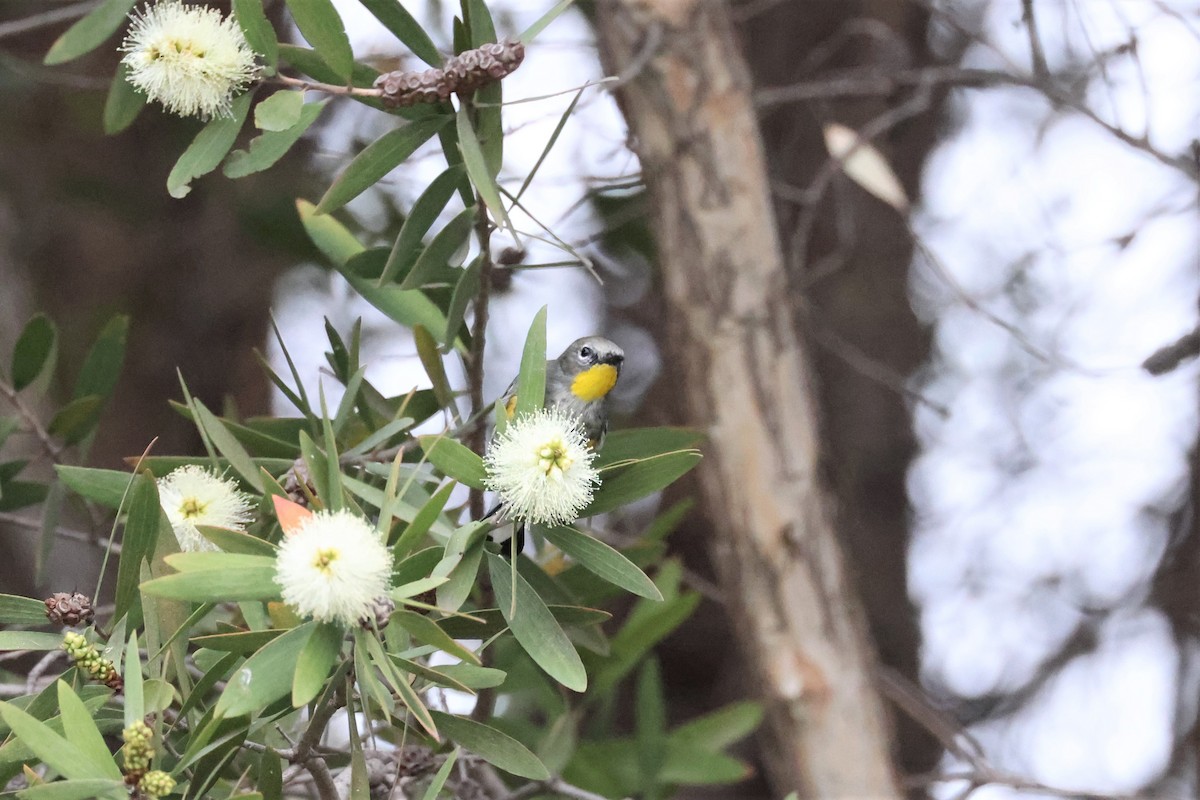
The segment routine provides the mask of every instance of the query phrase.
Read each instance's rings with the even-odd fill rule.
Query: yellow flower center
[[[325,575],[331,574],[331,565],[341,556],[337,549],[333,547],[318,549],[312,565]]]
[[[567,453],[567,449],[560,438],[555,438],[542,446],[538,451],[538,468],[548,477],[557,481],[561,481],[565,472],[571,467],[574,461]]]
[[[180,511],[185,519],[191,519],[202,516],[207,510],[208,504],[201,501],[198,498],[192,497],[184,499],[180,507]]]

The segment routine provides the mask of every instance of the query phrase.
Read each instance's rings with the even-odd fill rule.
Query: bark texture
[[[888,724],[873,682],[873,657],[865,636],[861,610],[848,579],[819,476],[817,402],[807,352],[797,336],[748,78],[723,5],[713,0],[602,0],[597,6],[602,47],[611,72],[627,78],[619,92],[650,191],[671,325],[671,352],[683,371],[689,415],[710,435],[701,476],[707,509],[722,536],[711,543],[743,645],[754,667],[767,713],[765,759],[779,793],[797,789],[805,798],[900,797],[890,757]]]

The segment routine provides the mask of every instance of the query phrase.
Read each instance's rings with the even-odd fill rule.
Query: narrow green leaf
[[[232,9],[235,17],[253,51],[262,56],[269,67],[275,68],[278,60],[278,40],[273,26],[265,15],[261,0],[233,0]]]
[[[218,417],[213,414],[200,400],[192,398],[191,403],[198,423],[216,448],[230,463],[243,479],[259,493],[263,493],[263,484],[256,465],[243,446]]]
[[[327,64],[344,83],[349,82],[354,64],[353,52],[340,16],[329,0],[285,0],[296,24],[304,38],[313,46]]]
[[[169,525],[161,506],[156,483],[145,476],[136,476],[129,499],[128,512],[122,543],[122,550],[118,565],[114,618],[119,619],[131,610],[139,600],[138,591],[141,564],[151,558],[161,530]]]
[[[666,757],[666,711],[661,676],[657,659],[650,657],[644,664],[638,677],[635,708],[635,737],[638,753],[638,763],[642,786],[654,789],[660,782],[659,777]],[[657,796],[658,792],[651,791],[651,796]]]
[[[264,797],[273,798],[283,798],[283,784],[282,780],[283,760],[275,751],[268,748],[262,753],[259,764],[258,775],[255,785],[262,791]]]
[[[231,677],[215,708],[217,716],[234,717],[252,713],[286,696],[292,689],[297,660],[318,624],[310,621],[302,624],[273,640],[245,662]]]
[[[0,651],[25,650],[45,651],[58,649],[63,640],[63,635],[59,633],[44,633],[28,631],[11,630],[9,631],[0,631]]]
[[[439,232],[421,252],[412,268],[398,286],[404,290],[419,288],[448,267],[459,266],[453,262],[457,253],[464,253],[475,222],[475,207],[469,207],[458,214]]]
[[[639,596],[654,600],[663,600],[662,594],[646,574],[623,555],[602,541],[570,527],[541,528],[542,535],[550,542],[576,561],[579,565],[607,581]]]
[[[53,769],[69,779],[94,778],[101,768],[92,764],[89,756],[76,745],[50,727],[9,702],[0,702],[0,716],[20,741],[40,759]]]
[[[297,205],[303,226],[314,243],[361,296],[390,318],[409,327],[420,324],[435,332],[445,331],[445,318],[439,308],[420,291],[403,291],[393,286],[377,287],[377,276],[365,277],[352,267],[353,257],[364,253],[364,249],[343,225],[327,215],[315,216],[315,207],[306,201],[298,200]]]
[[[84,360],[73,391],[73,398],[81,398],[93,395],[98,395],[107,399],[115,390],[124,361],[129,324],[129,316],[121,314],[112,317],[101,331]]]
[[[530,780],[547,780],[551,775],[536,755],[514,738],[492,727],[470,719],[433,710],[434,720],[448,738],[502,770]]]
[[[86,760],[86,766],[92,778],[97,776],[118,780],[122,779],[122,773],[115,763],[102,735],[97,727],[92,714],[67,683],[59,679],[56,683],[60,713],[66,739],[79,750]]]
[[[57,331],[52,321],[43,314],[36,314],[25,326],[18,338],[13,351],[11,371],[12,387],[19,391],[35,381],[54,357],[57,339]]]
[[[450,120],[450,116],[439,116],[409,123],[386,133],[356,156],[328,189],[316,207],[315,213],[319,215],[339,209],[370,186],[375,184],[403,162]]]
[[[495,218],[505,227],[512,229],[512,224],[503,205],[498,188],[475,131],[472,126],[468,107],[465,103],[457,112],[457,129],[460,150],[467,173],[472,183]]]
[[[476,584],[476,578],[484,550],[484,543],[482,537],[468,546],[458,562],[448,574],[446,583],[439,587],[436,594],[437,606],[444,611],[457,611],[467,600]]]
[[[521,575],[510,570],[511,565],[498,555],[487,553],[489,571],[500,609],[519,644],[546,673],[566,687],[578,692],[586,691],[588,680],[587,673],[574,647],[541,598]]]
[[[422,800],[437,800],[454,766],[461,751],[456,747],[448,756],[432,779],[423,796]]]
[[[430,711],[410,683],[408,677],[399,671],[385,652],[376,636],[369,632],[360,630],[356,632],[356,645],[365,644],[371,657],[371,662],[379,669],[385,680],[394,690],[408,710],[426,732],[437,741],[441,741],[441,737]]]
[[[464,174],[462,167],[450,167],[429,184],[413,204],[403,224],[391,251],[379,280],[380,285],[393,281],[397,276],[407,275],[421,254],[424,237],[448,203]]]
[[[500,609],[490,608],[470,610],[470,618],[463,616],[448,617],[439,621],[439,625],[450,635],[457,639],[487,639],[501,632],[507,627],[505,618]],[[606,622],[613,615],[597,609],[577,606],[547,605],[548,609],[560,626],[583,629]]]
[[[252,535],[246,532],[206,525],[198,525],[197,529],[205,538],[226,553],[274,557],[277,552],[277,547],[273,543]]]
[[[55,470],[61,481],[80,496],[112,509],[119,508],[135,476],[126,472],[96,468],[79,467],[71,465],[56,465]]]
[[[763,718],[763,707],[757,703],[745,701],[731,704],[703,716],[694,719],[674,729],[669,736],[674,741],[685,742],[693,746],[716,752],[748,736],[758,728]]]
[[[484,257],[481,253],[463,271],[456,284],[446,312],[446,327],[442,340],[444,348],[448,351],[455,339],[459,337],[459,332],[463,324],[467,307],[474,300],[478,293]]]
[[[607,512],[665,488],[699,463],[701,456],[697,451],[683,451],[665,454],[636,463],[610,476],[602,474],[602,482],[591,503],[580,514],[580,519]]]
[[[295,126],[300,119],[301,112],[304,105],[304,92],[297,90],[281,90],[275,92],[257,104],[254,109],[254,123],[257,128],[266,131],[283,131]]]
[[[359,0],[378,20],[419,58],[432,67],[440,67],[444,59],[428,35],[420,26],[399,0]]]
[[[454,393],[445,371],[441,356],[438,350],[438,345],[433,335],[423,326],[416,326],[413,331],[418,356],[427,375],[430,379],[435,396],[443,407],[450,408],[454,405],[455,401]]]
[[[263,567],[189,571],[156,578],[141,585],[142,593],[164,598],[197,602],[225,602],[255,600],[278,600],[280,595],[280,588],[274,582],[275,569],[273,565]]]
[[[103,130],[108,135],[114,135],[127,129],[136,119],[148,101],[146,95],[135,90],[128,80],[129,69],[123,62],[118,64],[107,95],[103,115]]]
[[[91,395],[74,399],[61,408],[54,416],[47,427],[48,433],[61,439],[68,445],[77,443],[94,431],[99,422],[106,399],[99,395]]]
[[[490,12],[484,0],[465,0],[462,4],[464,12],[464,18],[468,27],[469,39],[471,47],[478,47],[484,44],[498,41],[495,25]]]
[[[428,532],[443,510],[454,487],[454,483],[448,482],[445,486],[441,487],[421,508],[397,539],[392,547],[395,554],[399,557],[407,554],[412,547]]]
[[[47,619],[45,602],[36,599],[7,594],[0,594],[0,624],[19,625],[33,625],[44,624]]]
[[[533,167],[526,176],[514,198],[514,202],[518,202],[531,183],[548,155],[552,149],[586,89],[580,89],[576,94],[562,115]],[[571,3],[575,0],[563,0],[564,3]]]
[[[427,435],[419,437],[420,445],[431,462],[445,474],[472,488],[483,489],[486,477],[486,473],[482,458],[457,441],[440,435]]]
[[[529,414],[543,407],[545,391],[547,362],[546,357],[546,327],[547,307],[543,306],[533,318],[525,341],[517,383],[517,399],[513,417]]]
[[[319,117],[328,101],[305,104],[301,110],[298,121],[292,126],[284,130],[265,132],[250,141],[248,150],[235,150],[230,153],[224,164],[223,173],[228,178],[235,179],[266,170],[276,164],[304,134]]]
[[[124,682],[123,692],[125,697],[123,724],[126,729],[136,722],[143,720],[146,715],[144,684],[137,634],[136,630],[130,633],[125,653],[123,678]]]
[[[305,705],[317,697],[323,688],[326,680],[341,650],[345,631],[341,626],[330,623],[318,623],[311,636],[305,644],[298,657],[292,685],[292,706],[298,708]]]
[[[282,628],[269,628],[264,630],[237,631],[225,633],[196,636],[190,637],[190,643],[198,648],[203,648],[214,651],[232,653],[243,656],[247,656],[257,651],[290,629]]]
[[[499,669],[475,666],[468,664],[449,664],[439,666],[438,671],[465,685],[470,689],[494,688],[502,685],[507,677],[507,673]]]
[[[405,610],[397,610],[392,616],[391,621],[401,626],[418,642],[435,647],[460,659],[465,662],[480,665],[480,660],[478,655],[445,633],[435,622],[424,615]]]
[[[73,60],[93,50],[110,37],[125,21],[136,0],[106,0],[87,15],[75,23],[56,39],[42,61],[47,65],[56,65]]]
[[[519,41],[527,46],[552,22],[566,10],[574,4],[575,0],[561,0],[517,37]]]
[[[165,563],[181,572],[229,570],[266,568],[274,564],[274,556],[253,555],[206,551],[172,553],[164,557]]]
[[[129,787],[122,781],[94,778],[72,780],[60,781],[28,787],[17,792],[16,796],[22,800],[97,800],[101,798],[105,800],[125,800],[129,795]]]
[[[233,100],[231,117],[218,117],[207,123],[180,157],[168,176],[167,187],[169,194],[177,200],[190,194],[192,181],[207,174],[218,167],[232,146],[248,114],[252,99],[253,93],[247,92]]]

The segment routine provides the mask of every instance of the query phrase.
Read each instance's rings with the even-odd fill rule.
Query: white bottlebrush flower
[[[196,465],[185,465],[158,479],[157,484],[161,504],[170,522],[181,549],[185,552],[220,550],[198,531],[197,525],[202,525],[241,530],[251,521],[252,497],[238,490],[235,480],[222,478],[207,468]]]
[[[126,53],[122,61],[128,68],[128,80],[136,88],[172,112],[181,116],[229,116],[232,97],[242,91],[257,73],[255,55],[233,17],[225,18],[214,8],[186,5],[178,0],[163,0],[132,14],[130,29],[120,49]]]
[[[337,621],[347,625],[355,625],[371,610],[373,599],[388,592],[393,556],[372,526],[364,519],[348,511],[320,511],[305,520],[283,540],[277,557],[276,582],[281,587],[283,600],[302,615],[324,622]]]
[[[573,521],[592,499],[594,490],[599,482],[598,472],[592,465],[595,455],[578,420],[558,409],[544,409],[512,420],[502,433],[494,437],[485,459],[487,488],[497,493],[508,517],[538,524],[565,524]]]

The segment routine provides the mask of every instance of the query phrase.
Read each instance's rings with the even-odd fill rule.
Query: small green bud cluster
[[[116,691],[120,691],[123,687],[123,680],[117,672],[113,663],[101,655],[94,645],[90,644],[84,635],[76,632],[69,632],[64,635],[62,646],[76,666],[80,670],[96,681],[107,685]]]
[[[156,798],[170,794],[174,789],[176,782],[169,774],[161,770],[153,770],[145,774],[138,783],[138,788],[142,794]]]
[[[125,745],[123,751],[124,768],[126,773],[144,773],[150,767],[154,752],[152,744],[153,734],[149,726],[143,721],[137,721],[123,731],[122,736]]]

